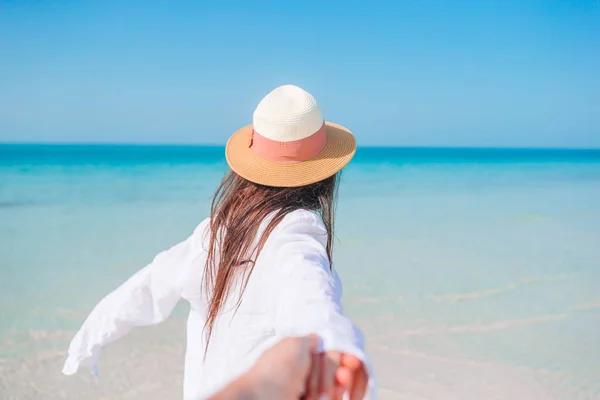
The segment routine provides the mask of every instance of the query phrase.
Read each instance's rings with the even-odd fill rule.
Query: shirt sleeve
[[[364,339],[361,331],[344,315],[341,302],[342,294],[342,285],[337,273],[331,268],[326,249],[327,233],[321,221],[305,218],[283,227],[277,241],[279,248],[276,266],[280,279],[280,291],[275,314],[276,328],[279,337],[304,335],[314,333],[320,337],[323,351],[336,351],[354,355],[364,363],[369,373],[369,385],[365,399],[376,399],[376,385],[373,369],[364,350]]]
[[[192,261],[196,250],[197,242],[196,232],[188,239],[157,255],[151,263],[128,279],[125,283],[101,300],[92,311],[73,339],[69,347],[68,356],[63,368],[63,373],[67,375],[75,374],[80,366],[86,366],[90,368],[93,374],[97,376],[97,363],[101,348],[106,344],[119,339],[135,327],[157,324],[163,321],[169,316],[181,297],[182,283]]]

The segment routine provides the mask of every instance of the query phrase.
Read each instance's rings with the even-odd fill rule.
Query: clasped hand
[[[297,399],[316,400],[323,398],[334,400],[342,400],[344,393],[348,393],[350,400],[362,400],[366,392],[368,381],[367,371],[363,363],[355,356],[332,351],[317,354],[318,338],[314,335],[303,337],[285,338],[264,353],[248,372],[212,398],[212,400],[232,400],[242,399],[265,400]]]

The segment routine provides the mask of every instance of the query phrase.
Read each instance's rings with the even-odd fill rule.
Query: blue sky
[[[600,1],[572,0],[424,1],[177,1],[14,1],[0,1],[0,142],[107,142],[224,144],[230,132],[251,121],[252,111],[263,96],[278,85],[292,83],[305,88],[319,100],[327,119],[351,127],[361,145],[600,147]]]

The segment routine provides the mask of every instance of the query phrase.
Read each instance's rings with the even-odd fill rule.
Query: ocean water
[[[600,150],[429,149],[360,148],[353,162],[343,172],[337,218],[336,265],[344,283],[346,312],[363,328],[382,388],[382,398],[441,398],[430,392],[432,386],[461,399],[465,390],[495,393],[472,398],[537,398],[592,399],[600,397]],[[211,195],[227,169],[221,147],[130,146],[0,145],[0,376],[0,398],[97,398],[85,396],[39,394],[48,375],[55,376],[72,333],[99,299],[152,259],[156,253],[185,238],[208,213]],[[136,359],[135,342],[120,350],[132,359]],[[156,330],[152,339],[168,343],[170,336]],[[467,368],[490,373],[474,378]],[[174,319],[185,316],[184,304],[175,312]],[[128,383],[118,383],[113,390],[124,390]],[[511,394],[499,394],[514,383]]]

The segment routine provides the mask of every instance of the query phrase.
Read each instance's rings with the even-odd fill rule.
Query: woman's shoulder
[[[321,217],[318,213],[304,209],[298,209],[287,214],[277,226],[273,232],[284,232],[300,230],[304,230],[322,232],[326,232],[325,226]]]
[[[285,253],[301,251],[316,247],[324,249],[327,243],[327,230],[320,215],[309,210],[301,209],[289,213],[278,223],[269,236],[269,247],[276,249],[278,253]]]
[[[329,282],[332,276],[327,248],[328,240],[328,233],[321,216],[317,213],[306,210],[297,210],[286,215],[273,231],[269,240],[269,248],[268,252],[272,252],[274,261],[272,264],[278,271],[276,276],[281,277],[282,274],[288,276],[300,273],[300,271],[317,271],[325,282]]]

